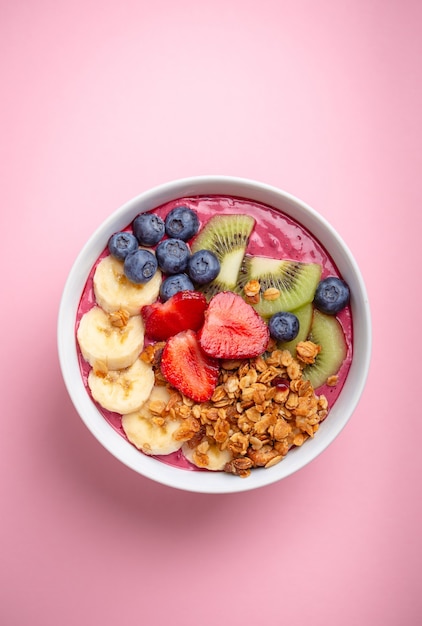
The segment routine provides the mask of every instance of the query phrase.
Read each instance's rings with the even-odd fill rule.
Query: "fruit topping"
[[[296,345],[300,342],[306,340],[309,334],[313,317],[313,306],[311,302],[293,311],[299,322],[299,332],[293,340],[285,342],[283,341],[278,343],[278,348],[284,350],[289,350],[293,356],[296,356]]]
[[[164,302],[177,293],[181,291],[189,291],[194,289],[194,285],[187,275],[183,273],[171,275],[164,279],[160,286],[159,293],[161,300]]]
[[[309,340],[320,347],[320,351],[317,355],[314,362],[306,366],[303,372],[304,378],[310,381],[312,385],[315,389],[325,384],[330,377],[336,375],[347,354],[347,347],[342,327],[338,320],[331,315],[327,315],[315,310],[311,330],[309,336]]]
[[[141,306],[152,303],[157,299],[162,279],[160,270],[157,270],[154,276],[146,283],[142,283],[136,284],[127,279],[124,273],[124,263],[110,255],[108,255],[101,260],[96,267],[93,279],[94,292],[96,303],[106,311],[111,313],[120,310],[125,310],[131,315],[138,315],[140,310]]]
[[[195,211],[185,206],[179,206],[171,210],[165,218],[165,230],[168,237],[182,239],[183,241],[187,241],[193,237],[199,231],[199,220]]]
[[[186,270],[190,256],[190,251],[187,245],[183,240],[170,238],[161,241],[156,248],[156,255],[159,267],[166,274],[172,275],[177,274]]]
[[[286,391],[290,390],[290,380],[286,378],[281,376],[277,376],[271,381],[271,385],[277,388],[278,391]]]
[[[238,282],[238,292],[247,297],[244,293],[245,286],[252,281],[258,281],[260,285],[260,297],[253,304],[256,311],[262,316],[267,318],[279,311],[292,311],[303,305],[312,301],[321,275],[321,265],[314,263],[306,263],[283,259],[283,260],[259,256],[247,256],[243,260]]]
[[[216,278],[220,271],[220,263],[216,255],[209,250],[199,250],[190,257],[187,270],[192,281],[198,285],[204,285],[210,282]]]
[[[167,406],[171,396],[166,386],[155,386],[152,391],[150,396],[138,411],[128,414],[122,416],[122,427],[129,441],[146,454],[151,455],[167,455],[180,449],[184,442],[178,440],[173,436],[183,423],[182,419],[156,419],[160,416],[160,412]]]
[[[271,337],[278,341],[285,342],[289,342],[297,337],[299,330],[299,321],[296,315],[290,312],[277,312],[269,319],[269,329]]]
[[[195,332],[191,330],[186,330],[169,338],[163,350],[161,361],[161,371],[168,382],[186,396],[197,402],[205,402],[211,398],[217,384],[219,373],[219,364],[217,360],[205,354],[201,348]]]
[[[341,279],[337,277],[331,276],[320,281],[315,292],[314,303],[315,307],[323,313],[331,315],[335,315],[339,312],[349,303],[350,297],[350,293],[348,285]]]
[[[192,254],[206,248],[215,254],[220,264],[220,271],[216,278],[201,288],[208,300],[217,293],[223,291],[235,290],[239,272],[246,249],[250,235],[256,222],[252,216],[241,214],[219,214],[211,217],[194,240],[192,244]]]
[[[182,450],[185,457],[189,462],[198,467],[213,471],[222,471],[225,467],[233,458],[233,454],[227,449],[222,450],[220,446],[216,444],[210,444],[205,436],[204,439],[198,443],[198,445],[191,447],[190,442],[184,443]]]
[[[180,291],[163,303],[158,302],[145,306],[141,310],[141,314],[145,324],[145,333],[151,340],[160,341],[165,340],[174,335],[182,331],[190,329],[196,331],[200,329],[204,321],[204,314],[207,307],[207,302],[204,294],[194,291]]]
[[[138,248],[138,241],[135,236],[131,233],[127,232],[118,232],[111,236],[108,242],[108,249],[111,255],[120,260],[124,260],[128,254],[135,252]]]
[[[147,246],[154,246],[162,239],[165,233],[165,227],[164,222],[158,215],[151,213],[142,213],[135,218],[132,224],[132,229],[135,236],[140,245]]]
[[[262,354],[265,350],[269,340],[269,333],[268,326],[252,307],[244,301],[242,297],[232,292],[220,292],[211,299],[205,315],[205,322],[199,334],[199,340],[204,351],[209,355],[216,358],[227,359],[251,358]]]
[[[84,359],[94,368],[104,368],[108,371],[122,369],[132,365],[142,350],[144,343],[144,325],[140,315],[129,317],[128,313],[124,311],[108,314],[100,306],[94,306],[82,316],[77,332],[77,339]]]
[[[124,261],[124,274],[131,282],[139,284],[146,283],[152,279],[158,268],[157,260],[154,254],[148,250],[142,249],[138,249],[137,251],[127,255]]]
[[[108,410],[122,415],[136,411],[140,408],[149,397],[154,386],[155,379],[153,370],[151,366],[138,358],[131,366],[125,369],[117,370],[111,370],[107,372],[99,371],[91,368],[88,378],[88,383],[93,399],[104,408]]]

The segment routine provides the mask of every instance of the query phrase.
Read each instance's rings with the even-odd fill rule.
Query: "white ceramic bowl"
[[[87,427],[100,443],[119,460],[140,474],[165,485],[183,490],[206,493],[229,493],[245,491],[268,485],[286,477],[299,470],[318,456],[340,433],[350,418],[364,389],[369,367],[371,348],[371,326],[370,311],[365,286],[358,266],[347,246],[329,223],[305,203],[285,192],[273,187],[250,180],[223,176],[202,176],[173,181],[159,186],[141,194],[122,206],[103,222],[83,248],[72,267],[63,292],[58,319],[58,350],[63,377],[74,406]],[[246,480],[220,472],[192,471],[175,468],[145,455],[138,451],[111,427],[95,407],[84,386],[80,372],[75,337],[75,323],[78,304],[88,275],[94,263],[104,248],[110,236],[130,223],[138,213],[150,210],[166,202],[185,196],[215,194],[242,197],[268,204],[292,217],[312,232],[330,254],[343,277],[350,286],[353,323],[354,356],[347,379],[338,399],[313,440],[309,440],[301,447],[291,450],[282,462],[269,469],[255,469]]]

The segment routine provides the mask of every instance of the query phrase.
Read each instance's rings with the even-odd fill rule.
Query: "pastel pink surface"
[[[7,625],[139,624],[239,624],[414,625],[421,623],[420,573],[422,512],[418,479],[422,472],[420,411],[418,406],[420,298],[416,256],[420,246],[421,158],[421,4],[414,2],[257,1],[95,2],[54,3],[41,0],[35,3],[1,3],[0,48],[2,63],[1,173],[2,291],[2,353],[3,425],[0,460],[2,498],[0,592],[0,623]],[[75,256],[98,224],[127,199],[165,180],[207,173],[250,177],[282,188],[302,198],[331,222],[355,254],[367,284],[373,316],[373,360],[367,388],[347,428],[327,451],[298,474],[262,490],[224,497],[178,492],[146,480],[117,462],[89,434],[71,404],[61,378],[56,350],[56,322],[61,291]]]

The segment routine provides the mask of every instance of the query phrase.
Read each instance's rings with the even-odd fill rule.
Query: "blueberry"
[[[139,248],[138,241],[135,236],[131,233],[122,231],[124,232],[117,232],[111,236],[108,242],[108,248],[111,255],[120,260],[124,260],[128,254],[135,252]]]
[[[164,240],[159,243],[156,249],[156,255],[159,267],[166,274],[177,274],[185,271],[187,267],[190,256],[190,251],[186,243],[179,239],[170,238]]]
[[[271,337],[277,341],[286,342],[293,340],[298,335],[299,329],[299,320],[295,314],[288,312],[277,312],[269,319],[269,329]]]
[[[168,277],[162,281],[159,294],[162,301],[166,301],[167,300],[176,293],[187,290],[193,290],[194,287],[191,281],[187,275],[183,273],[179,273]]]
[[[317,287],[314,298],[314,304],[317,309],[325,314],[334,315],[340,311],[349,303],[350,297],[350,291],[348,286],[342,279],[332,276],[321,280]]]
[[[197,284],[202,285],[212,281],[220,273],[220,263],[216,255],[211,251],[204,249],[196,252],[189,258],[188,265],[188,273],[191,279]]]
[[[146,283],[153,277],[157,270],[158,266],[157,259],[153,253],[144,249],[138,249],[137,251],[132,253],[127,256],[124,262],[124,274],[132,283]]]
[[[162,239],[165,233],[165,227],[164,222],[158,215],[151,213],[142,213],[135,218],[132,224],[133,232],[140,245],[149,246],[154,246]]]
[[[169,237],[176,238],[186,241],[193,237],[198,232],[199,226],[199,220],[197,214],[190,208],[183,206],[176,207],[170,211],[165,219],[165,227],[166,233]]]

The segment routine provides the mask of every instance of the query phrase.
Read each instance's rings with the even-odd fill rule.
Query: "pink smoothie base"
[[[226,196],[200,196],[196,197],[185,197],[170,201],[156,208],[152,211],[164,219],[170,210],[177,206],[187,206],[197,212],[202,228],[211,216],[219,213],[232,214],[246,213],[255,217],[255,225],[250,237],[246,252],[252,255],[267,256],[271,258],[288,259],[304,262],[320,263],[322,270],[322,277],[340,275],[332,259],[316,238],[305,228],[281,212],[258,202]],[[326,395],[331,409],[340,393],[350,368],[352,357],[353,328],[350,307],[347,307],[336,316],[342,326],[347,345],[347,355],[338,373],[338,384],[333,387],[325,385],[316,390],[319,395]],[[78,346],[78,356],[81,373],[87,392],[100,412],[114,430],[127,440],[121,423],[121,415],[104,409],[93,400],[88,385],[89,364],[84,360]],[[106,246],[90,273],[80,299],[76,321],[76,331],[82,316],[95,305],[95,297],[93,287],[93,276],[100,260],[109,254]],[[172,454],[155,458],[172,466],[187,470],[202,471],[187,461],[180,450]],[[131,224],[127,224],[126,230],[131,230]]]

